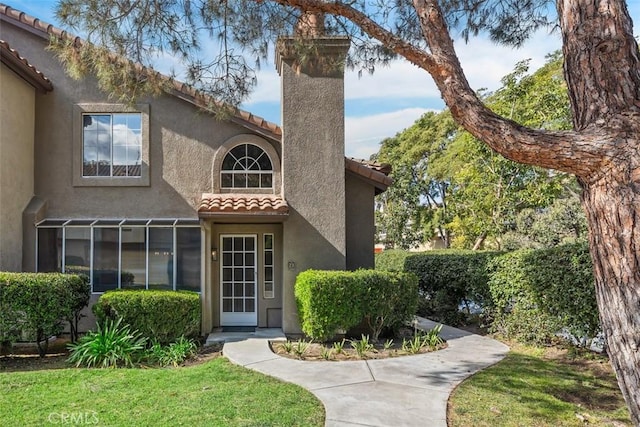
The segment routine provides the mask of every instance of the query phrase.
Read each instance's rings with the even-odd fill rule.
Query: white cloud
[[[400,131],[410,126],[421,116],[429,110],[421,108],[409,108],[401,110],[385,113],[360,117],[345,117],[345,136],[346,144],[345,151],[347,156],[364,159],[368,159],[370,155],[378,151],[380,142],[385,138],[393,136]]]
[[[392,61],[389,67],[378,67],[373,75],[365,74],[359,77],[357,71],[347,71],[345,78],[345,96],[346,102],[353,100],[363,101],[372,100],[379,111],[387,106],[391,112],[399,107],[395,100],[403,99],[403,107],[422,108],[426,105],[433,105],[433,99],[440,99],[440,94],[428,73],[404,60]],[[560,47],[560,41],[557,34],[550,35],[541,31],[534,35],[520,50],[498,45],[485,38],[474,38],[467,44],[460,40],[455,43],[462,66],[473,89],[485,88],[495,91],[500,85],[500,78],[512,71],[515,63],[531,57],[531,71],[543,65],[545,55]],[[274,64],[263,64],[263,69],[258,72],[258,85],[251,97],[244,105],[250,110],[252,105],[266,102],[279,103],[280,97],[280,82]],[[367,115],[367,107],[360,105],[362,111],[357,115]],[[380,99],[384,100],[381,106]]]

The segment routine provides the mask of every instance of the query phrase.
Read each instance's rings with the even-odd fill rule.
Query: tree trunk
[[[495,114],[485,107],[470,87],[457,57],[451,37],[437,0],[412,0],[429,52],[407,42],[383,28],[362,12],[342,2],[328,2],[320,0],[271,0],[306,10],[320,11],[343,16],[355,23],[364,32],[388,48],[431,74],[454,119],[473,135],[507,158],[522,163],[558,170],[576,175],[583,186],[582,204],[588,218],[591,255],[593,259],[598,306],[614,369],[635,425],[640,426],[640,96],[640,61],[632,23],[624,0],[556,0],[565,60],[565,74],[573,112],[574,131],[559,132],[529,129]]]
[[[634,425],[640,425],[640,221],[640,184],[636,182],[620,182],[616,177],[606,176],[597,182],[584,186],[582,202],[588,218],[591,254],[593,259],[598,307],[611,362],[617,374],[618,383],[630,410]]]
[[[486,232],[482,232],[477,238],[472,248],[473,251],[480,250],[487,236],[487,232],[485,231]]]

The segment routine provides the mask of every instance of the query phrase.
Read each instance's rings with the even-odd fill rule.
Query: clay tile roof
[[[71,34],[63,30],[17,10],[7,5],[0,3],[0,21],[10,22],[48,41],[51,35],[61,38],[69,38],[79,44],[82,43],[82,39]],[[281,130],[279,126],[251,113],[236,108],[232,110],[232,116],[230,120],[250,129],[268,138],[275,140],[279,140],[282,134]],[[167,76],[157,73],[156,75],[170,83],[173,90],[172,94],[199,107],[204,107],[212,105],[221,105],[220,102],[208,96],[202,94],[194,88],[181,82],[174,80]],[[147,69],[141,66],[142,70],[155,73],[155,71]]]
[[[0,40],[0,59],[3,64],[12,70],[28,83],[38,90],[45,93],[53,90],[53,86],[50,80],[46,77],[15,50],[11,48],[9,44],[4,40]]]
[[[384,191],[393,183],[393,179],[388,176],[391,171],[391,165],[383,163],[378,163],[376,162],[351,158],[345,158],[345,166],[346,170],[356,174],[372,183],[376,188],[376,195]]]
[[[263,215],[288,215],[289,211],[289,206],[284,198],[271,194],[218,194],[204,193],[198,209],[199,216],[209,216],[219,214],[240,214]]]

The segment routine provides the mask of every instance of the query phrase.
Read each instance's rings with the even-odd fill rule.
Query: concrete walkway
[[[243,333],[217,334],[209,339],[224,340],[223,354],[234,363],[303,387],[309,390],[321,400],[326,410],[326,426],[393,426],[446,427],[446,413],[448,397],[456,385],[474,373],[501,360],[509,350],[504,344],[489,338],[476,335],[455,328],[444,326],[441,335],[448,343],[448,348],[432,353],[378,360],[346,361],[339,362],[301,361],[281,357],[271,352],[267,342],[271,339],[285,339],[280,330],[268,330],[251,334]],[[436,323],[421,318],[418,325],[426,330],[434,327]]]

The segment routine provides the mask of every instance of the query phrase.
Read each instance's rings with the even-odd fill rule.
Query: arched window
[[[273,169],[271,160],[265,151],[257,145],[245,143],[236,146],[227,153],[223,159],[221,171],[221,188],[273,188]]]

